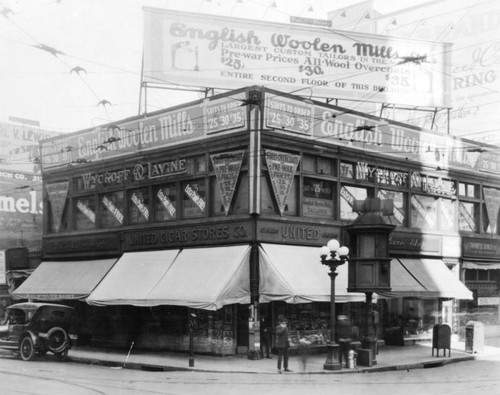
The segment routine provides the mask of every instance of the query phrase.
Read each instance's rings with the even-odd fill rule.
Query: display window
[[[274,192],[271,185],[269,180],[262,179],[261,186],[261,206],[263,212],[274,213],[279,214],[280,212],[278,206],[276,197],[274,196]],[[296,216],[297,214],[297,185],[298,187],[297,176],[292,181],[289,192],[286,198],[286,202],[283,211],[283,215]]]
[[[100,196],[101,214],[101,226],[104,228],[122,226],[125,220],[124,211],[125,204],[124,203],[124,195],[125,195],[123,191],[116,191],[118,192],[108,193]]]
[[[353,220],[357,218],[359,214],[353,211],[353,208],[355,200],[363,200],[369,197],[369,193],[368,188],[364,188],[345,185],[342,185],[340,193],[340,219],[345,220]]]
[[[334,218],[334,183],[329,181],[311,178],[304,178],[302,192],[303,190],[302,205],[303,215],[307,217]]]
[[[389,217],[391,218],[391,223],[395,224],[398,226],[407,226],[407,209],[406,198],[407,194],[402,192],[393,191],[389,190],[382,189],[378,191],[378,198],[385,200],[393,200],[394,208],[393,215]]]
[[[308,155],[303,155],[301,163],[301,169],[303,173],[321,174],[322,175],[332,176],[335,175],[335,161],[329,158],[312,156]]]
[[[153,192],[155,199],[155,221],[171,221],[177,219],[177,191],[176,184],[168,184],[153,188]]]
[[[457,205],[455,200],[448,199],[443,198],[439,200],[439,208],[440,230],[444,231],[454,232],[457,228],[457,218],[456,209]]]
[[[438,226],[437,215],[437,211],[438,199],[434,197],[430,196],[419,195],[413,194],[410,200],[410,209],[411,227],[419,228],[424,229],[437,230]]]
[[[340,177],[343,178],[350,179],[354,179],[354,164],[345,162],[341,162],[340,165]]]
[[[192,181],[183,183],[182,186],[183,193],[182,210],[183,218],[192,218],[201,217],[205,216],[207,207],[206,197],[206,193],[205,180],[194,180]]]
[[[65,232],[70,230],[70,213],[69,206],[68,202],[65,202],[62,214],[61,213],[61,218],[58,224],[57,224],[52,211],[52,202],[49,206],[51,211],[49,218],[50,222],[50,227],[49,232],[54,233]]]
[[[461,201],[459,204],[459,219],[458,226],[460,231],[478,232],[479,226],[478,228],[479,221],[479,204],[475,203]]]
[[[132,190],[128,192],[129,200],[128,206],[129,208],[129,223],[134,224],[146,223],[150,220],[149,193],[147,188],[138,189]]]
[[[248,212],[249,206],[249,201],[248,176],[245,174],[240,174],[230,205],[230,213]],[[210,189],[212,197],[211,202],[211,215],[218,216],[226,215],[226,212],[221,194],[221,190],[219,186],[219,181],[215,178],[210,179]]]
[[[187,174],[192,175],[204,173],[207,171],[207,165],[206,158],[203,154],[203,156],[200,156],[192,158],[187,159],[186,164],[186,170]]]
[[[458,194],[461,196],[472,198],[479,198],[479,189],[480,191],[479,185],[460,182],[458,186]]]
[[[94,229],[96,226],[96,207],[95,196],[90,196],[77,197],[73,199],[74,209],[73,208],[74,216],[74,226],[76,230],[81,230]]]

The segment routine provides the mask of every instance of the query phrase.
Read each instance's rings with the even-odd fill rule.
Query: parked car
[[[43,355],[50,351],[61,360],[65,360],[73,341],[77,340],[76,324],[77,318],[75,309],[65,305],[45,303],[19,303],[7,307],[7,315],[5,321],[0,327],[0,348],[19,351],[22,359],[26,361],[32,360],[37,355]]]

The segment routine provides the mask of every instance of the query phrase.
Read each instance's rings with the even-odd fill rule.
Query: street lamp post
[[[336,331],[335,292],[335,280],[337,275],[336,268],[348,261],[349,249],[344,246],[340,247],[340,244],[337,240],[333,239],[328,242],[326,246],[321,247],[320,251],[321,263],[329,267],[330,271],[329,275],[331,280],[330,331],[330,341],[327,347],[327,358],[323,368],[326,370],[340,370],[341,366],[339,362],[339,346],[336,342]]]

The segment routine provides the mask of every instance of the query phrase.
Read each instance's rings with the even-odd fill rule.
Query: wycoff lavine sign
[[[79,183],[79,190],[86,190],[99,189],[107,187],[126,185],[169,176],[177,174],[181,174],[186,172],[186,159],[169,160],[143,163],[138,163],[130,167],[106,171],[97,173],[89,172],[81,175],[81,183]]]

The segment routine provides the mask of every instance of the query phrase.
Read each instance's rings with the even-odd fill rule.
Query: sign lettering
[[[301,156],[270,150],[266,150],[265,155],[268,170],[272,185],[281,215],[283,214],[296,170],[300,161]]]
[[[228,215],[229,209],[236,186],[242,163],[244,154],[244,150],[237,151],[228,153],[216,154],[211,155],[211,159],[215,173],[217,178],[222,201],[225,209],[226,215]]]

